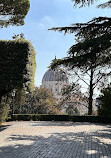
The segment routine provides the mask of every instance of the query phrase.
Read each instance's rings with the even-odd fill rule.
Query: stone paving
[[[6,126],[2,127],[0,130],[0,158],[111,158],[111,125],[99,124],[88,123],[58,122],[41,122],[31,121],[29,122],[10,122],[6,123]]]

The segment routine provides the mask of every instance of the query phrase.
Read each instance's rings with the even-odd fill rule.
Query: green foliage
[[[69,49],[68,53],[68,57],[62,59],[54,60],[53,61],[51,64],[51,68],[54,68],[59,65],[65,66],[68,70],[72,70],[74,72],[77,68],[79,71],[78,71],[79,73],[81,72],[82,75],[87,74],[90,78],[90,80],[88,84],[87,83],[83,78],[83,77],[79,75],[81,74],[75,73],[75,75],[79,76],[79,78],[83,80],[89,87],[89,110],[88,114],[92,115],[92,103],[93,91],[96,86],[99,85],[103,84],[102,79],[105,79],[109,74],[110,76],[110,69],[109,69],[111,66],[111,53],[110,55],[111,47],[111,41],[110,43],[111,35],[109,30],[109,33],[100,37],[96,38],[91,37],[89,31],[89,39],[86,39],[85,41],[85,36],[83,41],[83,35],[82,33],[82,38],[80,42],[74,45]],[[107,66],[107,70],[106,72],[106,68]],[[104,70],[105,67],[105,72]],[[82,31],[82,28],[81,29]]]
[[[7,103],[7,100],[5,96],[3,99],[2,97],[2,100],[0,104],[0,123],[5,121],[6,120],[8,116],[9,106]]]
[[[15,92],[16,92],[15,95],[14,99],[13,97],[14,105],[23,105],[25,102],[26,94],[26,90],[25,92],[24,88],[20,88],[18,87]]]
[[[76,83],[70,83],[70,85],[65,86],[62,90],[62,98],[59,104],[59,105],[61,109],[65,109],[67,114],[70,115],[80,115],[80,113],[78,109],[78,106],[82,108],[82,107],[85,103],[86,110],[88,108],[86,99],[88,99],[81,93],[80,86],[80,85]]]
[[[25,91],[33,92],[34,86],[34,81],[36,65],[35,58],[35,51],[31,43],[26,40],[22,39],[24,38],[13,41],[0,41],[0,49],[1,47],[0,54],[0,96],[0,110],[1,114],[0,115],[1,121],[5,119],[7,114],[8,114],[8,108],[9,104],[11,109],[12,104],[11,106],[12,97],[11,95],[13,88],[16,92],[15,103],[19,102],[19,104],[23,102],[24,100],[25,95]],[[8,97],[10,101],[9,102],[7,107],[7,103],[3,98],[7,95],[10,94]]]
[[[27,92],[28,91],[32,92],[34,87],[34,79],[36,66],[35,57],[35,51],[31,43],[26,40],[17,40],[13,41],[0,41],[0,79],[0,100],[1,98],[1,97],[10,92],[14,89],[21,88],[27,88]]]
[[[24,34],[22,33],[20,34],[15,35],[17,34],[15,34],[11,37],[15,40],[25,40]]]
[[[72,116],[75,115],[80,115],[79,111],[78,110],[76,106],[75,108],[73,104],[71,104],[67,107],[66,112],[67,114]]]
[[[49,91],[47,89],[35,87],[35,89],[33,93],[31,94],[32,93],[25,94],[27,95],[22,95],[23,97],[21,104],[19,101],[17,104],[17,100],[19,100],[19,96],[20,96],[18,92],[17,99],[15,96],[15,100],[14,113],[19,114],[23,113],[28,114],[55,114],[59,113],[58,104],[57,106],[56,100],[53,96],[53,94]],[[23,103],[24,98],[25,100]],[[23,94],[23,91],[22,92]]]
[[[93,116],[72,116],[72,121],[75,122],[85,122],[98,123],[111,123],[111,117],[107,117]]]
[[[68,53],[68,57],[62,58],[64,59],[59,59],[53,60],[53,61],[50,66],[53,68],[57,66],[58,65],[63,65],[69,68],[70,69],[72,69],[76,67],[81,69],[85,69],[86,71],[86,72],[92,68],[96,68],[101,66],[103,67],[108,65],[109,66],[111,62],[111,53],[110,55],[111,46],[110,48],[111,44],[110,40],[111,38],[111,34],[107,34],[100,37],[92,39],[86,40],[83,42],[78,43],[74,45],[69,49]]]
[[[67,115],[56,115],[42,114],[18,114],[20,115],[15,114],[14,115],[13,119],[15,120],[19,120],[20,122],[20,120],[27,121],[33,120],[34,121],[69,121],[70,119],[68,118],[71,118]]]
[[[24,23],[24,19],[28,12],[30,8],[30,4],[29,0],[1,0],[0,3],[0,17],[1,15],[0,23],[0,27],[6,27],[10,25],[17,25],[17,26],[25,24]]]
[[[37,113],[40,114],[55,114],[57,109],[56,102],[56,100],[53,95],[50,91],[44,88],[40,88],[36,87],[34,92],[33,95],[33,99],[35,99],[31,102],[33,102],[33,106],[34,104],[37,108]]]
[[[109,87],[103,89],[101,92],[102,93],[100,97],[99,96],[100,103],[100,107],[101,105],[100,110],[100,115],[105,116],[111,116],[111,86],[107,86]]]

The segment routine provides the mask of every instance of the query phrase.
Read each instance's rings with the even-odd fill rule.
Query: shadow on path
[[[9,142],[15,142],[15,145],[11,146],[11,145],[3,147],[0,148],[0,158],[79,158],[77,157],[84,158],[88,158],[93,157],[102,158],[106,156],[107,158],[111,158],[111,143],[108,143],[108,141],[103,141],[103,139],[108,138],[106,139],[111,140],[111,132],[110,128],[107,130],[102,130],[94,131],[89,133],[85,132],[80,132],[76,133],[74,132],[54,133],[50,133],[51,135],[47,138],[41,136],[21,135],[11,135],[9,139]],[[30,142],[30,144],[27,143]]]
[[[96,123],[81,122],[83,123],[79,122],[72,122],[68,121],[70,122],[62,121],[34,121],[29,123],[31,124],[29,125],[34,126],[78,126],[87,125],[91,124],[89,125],[93,125]],[[98,125],[98,123],[95,124]],[[99,123],[99,125],[100,125],[100,124]]]
[[[0,132],[8,128],[10,125],[1,125],[0,128]]]

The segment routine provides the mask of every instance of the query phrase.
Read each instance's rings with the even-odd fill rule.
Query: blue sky
[[[30,0],[31,4],[31,7],[29,12],[25,20],[25,25],[23,26],[17,27],[13,27],[11,26],[7,28],[0,29],[0,33],[1,39],[12,39],[13,34],[17,34],[24,33],[26,39],[27,39],[32,42],[33,45],[37,53],[36,58],[37,63],[37,67],[35,79],[35,85],[38,86],[42,83],[41,82],[43,76],[52,60],[54,59],[55,55],[59,58],[65,57],[67,55],[67,51],[70,46],[74,44],[74,35],[72,34],[68,34],[64,36],[64,33],[61,33],[53,31],[48,31],[49,28],[60,26],[70,26],[70,24],[81,22],[86,22],[90,20],[95,17],[102,16],[110,16],[111,18],[111,10],[109,9],[97,9],[96,6],[97,2],[92,6],[79,9],[78,7],[74,8],[73,6],[73,2],[70,0]],[[105,2],[105,0],[99,0],[100,3]]]

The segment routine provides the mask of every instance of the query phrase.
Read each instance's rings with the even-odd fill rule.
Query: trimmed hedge
[[[67,121],[80,122],[84,122],[99,123],[111,123],[111,117],[107,117],[93,116],[77,116],[61,115],[56,115],[40,114],[29,114],[31,115],[27,114],[22,115],[24,114],[14,114],[12,119],[10,120],[14,121],[18,120],[19,121],[23,120],[21,121],[32,121],[30,120],[35,121]]]
[[[28,88],[31,92],[34,87],[34,80],[36,67],[35,52],[34,48],[30,42],[26,40],[22,40],[14,40],[8,41],[4,40],[0,40],[0,98],[5,95],[12,90],[17,87],[22,88],[24,84],[27,85]]]
[[[22,115],[18,114],[20,115],[14,114],[13,116],[13,120],[16,121],[16,120],[21,121],[19,120],[28,121],[32,120],[35,121],[70,121],[70,116],[68,115],[55,115],[41,114],[29,114],[31,115],[27,114]]]
[[[85,122],[98,123],[111,123],[111,117],[107,117],[95,116],[72,116],[71,121],[76,122]]]
[[[3,99],[3,97],[7,97],[8,94],[14,89],[18,90],[19,89],[26,88],[27,91],[32,92],[34,88],[34,80],[36,67],[35,52],[34,48],[30,42],[26,40],[22,39],[17,39],[19,40],[13,40],[9,41],[5,40],[0,40],[0,112],[0,122],[4,119],[6,115],[6,111],[4,111],[5,107],[4,109],[3,104],[8,104],[8,99],[5,100],[4,103],[2,103]],[[17,93],[16,94],[17,96]]]

